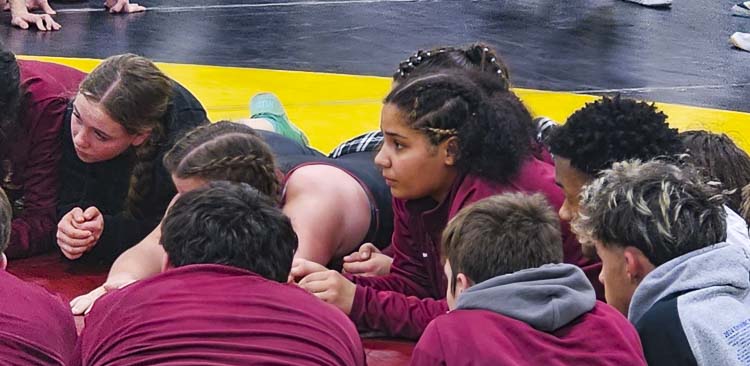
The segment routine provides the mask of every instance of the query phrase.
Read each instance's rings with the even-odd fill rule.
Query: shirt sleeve
[[[30,117],[30,137],[29,142],[31,146],[27,160],[27,167],[23,173],[24,177],[24,209],[12,222],[11,238],[6,254],[11,258],[29,256],[50,250],[54,247],[54,234],[57,222],[56,217],[56,208],[58,196],[59,170],[59,165],[61,154],[61,132],[67,106],[67,102],[61,98],[55,98],[35,108],[30,108],[26,113],[33,113]]]
[[[383,331],[390,335],[412,339],[418,339],[427,326],[432,320],[448,311],[446,300],[437,300],[429,298],[422,299],[391,291],[379,291],[369,287],[357,286],[355,300],[349,317],[359,326],[374,330]]]

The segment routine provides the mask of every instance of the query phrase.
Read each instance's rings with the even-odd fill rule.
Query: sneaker
[[[309,146],[309,141],[305,134],[295,125],[290,121],[278,97],[271,93],[259,93],[251,98],[250,105],[251,118],[262,118],[267,120],[274,128],[275,132],[292,139],[305,146]]]
[[[746,2],[739,3],[733,6],[731,10],[733,15],[738,16],[746,17],[750,17],[750,1],[744,1]]]
[[[730,38],[731,43],[736,47],[743,50],[750,52],[750,33],[735,32]]]
[[[626,1],[638,4],[649,7],[670,7],[673,1],[669,0],[624,0]]]

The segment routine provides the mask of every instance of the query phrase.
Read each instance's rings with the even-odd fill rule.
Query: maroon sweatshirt
[[[67,105],[70,99],[76,95],[80,82],[87,76],[83,72],[61,65],[43,62],[18,60],[21,77],[21,86],[24,91],[21,112],[19,116],[19,129],[7,148],[3,148],[1,162],[2,176],[0,181],[14,207],[11,240],[5,254],[11,258],[28,256],[52,249],[54,245],[54,233],[57,225],[56,214],[59,181],[58,168],[61,155],[61,133]]]
[[[646,365],[638,333],[631,323],[614,308],[596,300],[594,289],[580,268],[569,264],[549,264],[495,277],[473,285],[457,296],[456,310],[432,320],[413,351],[411,366],[452,365],[588,365],[635,366]]]
[[[180,267],[106,295],[99,300],[85,320],[86,325],[80,337],[76,364],[91,365],[182,365],[205,364],[238,365],[365,365],[364,353],[360,338],[353,324],[337,309],[294,285],[283,284],[265,279],[251,272],[228,266],[204,264]]]
[[[68,306],[62,302],[60,298],[51,294],[41,287],[34,284],[27,283],[0,269],[0,364],[9,365],[68,365],[76,345],[76,329],[73,317]]]
[[[448,221],[462,208],[471,203],[493,195],[511,192],[542,193],[555,210],[559,210],[565,197],[554,181],[554,167],[531,157],[522,166],[515,178],[508,184],[493,183],[475,176],[459,177],[454,183],[448,196],[439,206],[429,198],[408,201],[393,199],[394,221],[394,232],[392,241],[393,261],[389,275],[377,277],[349,276],[357,286],[350,317],[358,326],[385,332],[389,335],[415,339],[419,337],[429,322],[437,316],[448,311],[444,300],[434,300],[445,298],[447,281],[441,264],[439,248],[441,235]],[[582,256],[580,245],[570,231],[568,222],[562,222],[565,262],[584,267],[584,271],[590,269],[589,262]]]

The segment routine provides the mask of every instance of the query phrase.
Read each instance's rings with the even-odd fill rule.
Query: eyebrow
[[[72,104],[73,108],[73,113],[79,120],[83,121],[83,120],[80,115],[80,113],[76,105],[74,103]],[[112,136],[105,132],[97,128],[92,128],[94,131],[100,134],[106,138],[112,138]]]
[[[383,131],[384,135],[390,136],[391,137],[395,137],[406,138],[406,137],[397,133],[393,132]]]

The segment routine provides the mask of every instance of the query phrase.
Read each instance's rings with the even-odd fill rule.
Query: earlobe
[[[624,251],[624,255],[626,270],[629,278],[635,283],[639,283],[650,271],[653,267],[643,253],[635,247],[627,247]]]
[[[168,254],[166,253],[164,253],[162,259],[162,265],[161,272],[165,272],[166,271],[170,268],[172,268],[172,266],[169,260]]]
[[[455,135],[444,142],[445,150],[445,164],[449,166],[454,166],[457,160],[459,152],[459,148],[458,139]]]
[[[5,270],[7,266],[7,258],[4,253],[0,253],[0,270]]]
[[[456,290],[454,296],[456,298],[464,291],[470,287],[471,285],[471,281],[465,274],[461,273],[459,273],[456,277],[456,287],[455,285]]]

